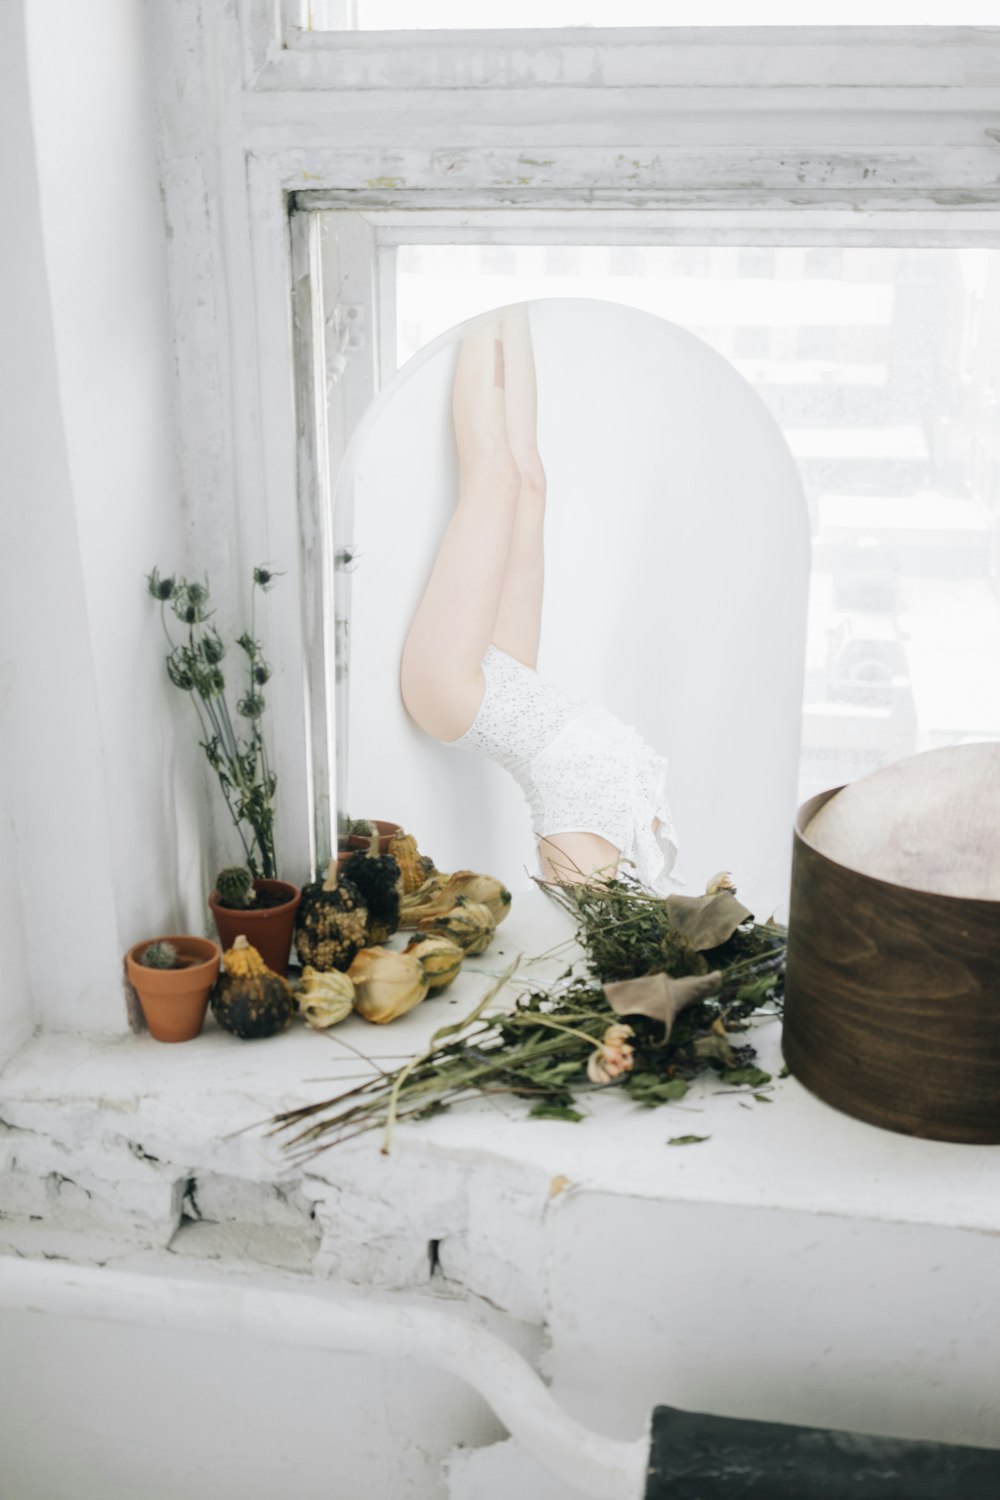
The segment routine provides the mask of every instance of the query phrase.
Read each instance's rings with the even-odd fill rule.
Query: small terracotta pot
[[[221,957],[219,945],[211,940],[182,934],[145,940],[137,944],[126,954],[126,969],[129,981],[137,992],[147,1026],[152,1036],[161,1042],[183,1042],[198,1036],[202,1029],[211,990],[218,976]],[[169,970],[147,967],[139,962],[139,956],[152,942],[169,942],[177,948],[184,966]]]
[[[255,891],[285,892],[288,899],[280,905],[258,910],[241,910],[220,905],[217,891],[210,893],[209,902],[223,949],[229,950],[238,935],[245,935],[249,943],[257,950],[267,967],[281,976],[286,976],[297,910],[301,897],[301,889],[290,883],[272,879],[258,879],[253,882]]]
[[[402,832],[402,825],[397,823],[383,820],[371,819],[379,834],[378,849],[380,853],[388,852],[390,840],[396,834]],[[364,835],[352,834],[348,836],[349,851],[354,852],[360,849],[366,851],[370,848],[371,835]]]

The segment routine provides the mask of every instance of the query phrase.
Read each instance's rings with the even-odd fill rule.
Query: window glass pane
[[[552,295],[596,297],[642,307],[681,325],[717,349],[752,383],[782,428],[802,474],[813,525],[813,559],[800,789],[803,798],[903,755],[949,742],[1000,737],[1000,251],[966,250],[684,246],[514,245],[490,246],[402,245],[397,256],[397,337],[399,362],[451,326],[490,307]]]
[[[757,0],[749,17],[745,0],[480,0],[474,4],[469,0],[306,0],[304,23],[310,30],[378,30],[579,27],[672,27],[771,25],[801,25],[803,9],[799,0]],[[809,25],[996,25],[996,10],[991,0],[910,0],[901,17],[899,0],[814,0],[808,12]]]

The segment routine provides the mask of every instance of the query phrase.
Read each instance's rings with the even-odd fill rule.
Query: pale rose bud
[[[602,1084],[611,1082],[632,1069],[634,1061],[633,1049],[623,1041],[616,1045],[603,1044],[594,1050],[588,1059],[587,1068],[588,1077],[592,1083]]]
[[[603,1055],[603,1049],[595,1049],[590,1055],[587,1064],[587,1074],[590,1081],[595,1084],[606,1084],[613,1081],[613,1076],[605,1066]]]
[[[627,1042],[634,1034],[634,1030],[629,1025],[622,1023],[614,1023],[605,1030],[601,1042],[606,1046],[617,1047]]]
[[[737,890],[730,871],[721,871],[712,877],[706,886],[706,895],[713,895],[725,892],[733,893]]]

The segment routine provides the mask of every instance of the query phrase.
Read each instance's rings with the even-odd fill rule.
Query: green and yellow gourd
[[[439,991],[450,985],[460,972],[464,953],[462,947],[452,939],[440,933],[415,934],[407,944],[404,952],[414,955],[419,961],[432,993]]]
[[[480,955],[488,948],[495,934],[496,924],[493,914],[487,905],[459,896],[454,905],[444,913],[437,913],[423,917],[419,923],[420,930],[444,935],[460,946],[466,955]]]
[[[240,935],[223,956],[223,970],[212,992],[211,1007],[216,1020],[226,1030],[243,1039],[253,1039],[274,1035],[287,1027],[296,1008],[291,989],[285,980],[267,967],[257,950],[250,945],[245,936]]]
[[[510,913],[511,893],[500,881],[493,877],[468,870],[462,870],[449,874],[434,871],[413,894],[404,895],[401,905],[400,926],[405,929],[423,929],[425,919],[446,915],[460,900],[487,906],[497,926]]]
[[[335,858],[329,865],[325,878],[307,884],[303,890],[296,921],[296,947],[301,964],[323,971],[348,969],[355,956],[365,944],[368,924],[368,910],[361,893],[353,882],[338,876],[337,862]]]
[[[325,1029],[347,1018],[353,1009],[355,998],[355,989],[351,979],[347,973],[336,970],[322,972],[308,966],[303,969],[300,982],[295,991],[299,1012],[308,1025],[315,1029]]]

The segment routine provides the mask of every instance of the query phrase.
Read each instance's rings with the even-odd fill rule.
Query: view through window
[[[902,756],[938,745],[1000,736],[1000,254],[993,250],[691,246],[466,245],[401,245],[396,258],[397,351],[400,363],[447,328],[492,306],[539,297],[581,296],[628,302],[678,323],[718,350],[751,382],[777,419],[802,473],[812,520],[813,550],[800,787],[801,799]]]

